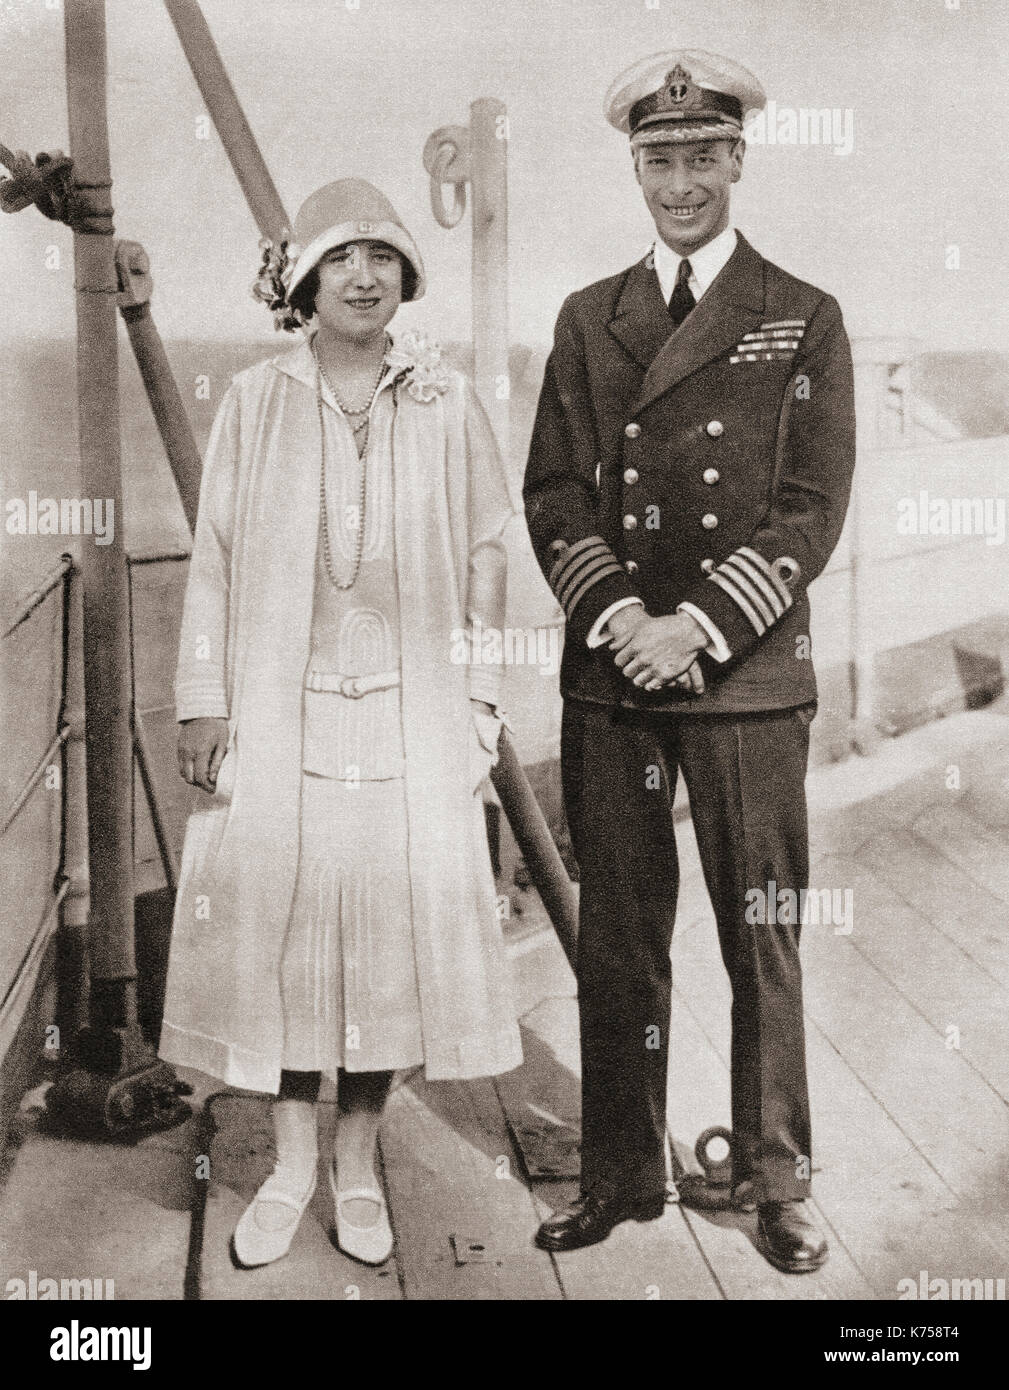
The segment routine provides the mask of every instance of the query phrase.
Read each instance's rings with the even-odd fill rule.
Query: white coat
[[[320,448],[315,362],[308,341],[298,347],[237,375],[222,401],[208,447],[185,601],[176,682],[177,717],[226,716],[231,737],[213,798],[201,793],[187,826],[174,920],[160,1056],[171,1062],[204,1070],[235,1086],[276,1093],[284,1033],[278,972],[297,870],[302,738],[302,684],[307,663],[318,528]],[[474,795],[467,751],[471,737],[470,696],[497,702],[501,669],[459,663],[460,631],[503,627],[505,554],[500,536],[513,511],[492,431],[468,380],[448,371],[440,389],[411,392],[408,378],[390,368],[381,389],[395,391],[393,435],[394,523],[401,629],[401,667],[411,897],[427,1078],[456,1079],[500,1073],[519,1065],[521,1056],[479,793]],[[337,406],[323,385],[325,407]]]

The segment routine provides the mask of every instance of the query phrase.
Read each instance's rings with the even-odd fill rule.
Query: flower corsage
[[[438,343],[431,341],[421,332],[409,331],[396,341],[385,357],[389,365],[400,372],[410,395],[419,402],[429,402],[447,390],[450,383],[449,370],[442,360],[442,348]]]
[[[287,302],[287,284],[292,269],[301,251],[300,246],[285,239],[277,243],[267,238],[262,238],[259,243],[262,257],[257,277],[252,287],[252,296],[265,304],[272,312],[276,329],[293,332],[304,324],[302,318]]]

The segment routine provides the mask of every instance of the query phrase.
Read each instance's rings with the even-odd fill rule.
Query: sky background
[[[644,55],[683,45],[721,52],[752,68],[778,106],[852,108],[855,150],[841,157],[827,147],[751,146],[734,199],[734,221],[766,256],[839,296],[852,335],[911,334],[929,348],[1009,347],[1006,72],[1009,67],[1009,5],[997,0],[881,0],[765,0],[685,2],[644,0],[360,0],[356,11],[343,0],[203,0],[205,14],[289,213],[318,185],[344,175],[366,176],[388,193],[421,247],[429,269],[429,295],[401,316],[443,339],[467,339],[470,331],[468,226],[445,232],[433,220],[420,153],[427,135],[440,124],[465,123],[472,98],[493,95],[507,102],[510,119],[510,323],[514,342],[547,344],[560,303],[569,291],[629,265],[648,245],[652,226],[633,176],[627,141],[602,119],[602,97],[616,73]],[[165,338],[275,339],[268,313],[248,293],[258,261],[258,234],[219,142],[195,137],[203,105],[160,0],[108,0],[110,120],[117,235],[144,243],[153,262],[155,319]],[[68,146],[60,0],[0,0],[0,140],[31,152]],[[66,337],[74,333],[70,231],[28,211],[0,219],[4,340]],[[45,268],[46,248],[55,244],[63,252],[58,269]],[[950,244],[960,247],[960,270],[944,266]]]

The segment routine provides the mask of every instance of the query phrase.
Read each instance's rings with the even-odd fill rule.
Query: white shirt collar
[[[737,232],[732,226],[728,226],[710,241],[689,255],[691,273],[688,283],[695,300],[699,300],[731,257],[737,245]],[[675,286],[681,258],[660,238],[656,238],[652,248],[653,262],[664,299],[668,303]]]

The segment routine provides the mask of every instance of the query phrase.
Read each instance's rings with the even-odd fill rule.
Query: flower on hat
[[[428,402],[446,391],[450,383],[449,371],[442,361],[442,350],[441,345],[428,339],[426,335],[417,331],[409,331],[396,341],[386,356],[387,364],[403,373],[409,394],[421,402]]]
[[[301,319],[290,306],[287,300],[287,285],[301,248],[285,238],[278,243],[264,237],[259,242],[262,255],[258,272],[251,291],[254,298],[266,304],[273,314],[275,329],[291,331],[301,326]]]
[[[296,242],[281,243],[285,248],[287,263],[282,271],[285,283],[289,280],[295,265],[302,252],[302,247]]]

